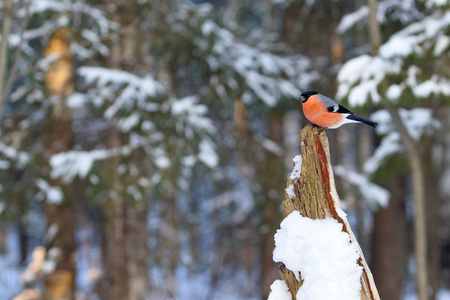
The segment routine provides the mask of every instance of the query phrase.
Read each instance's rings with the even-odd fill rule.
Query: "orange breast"
[[[336,113],[329,113],[325,105],[325,104],[320,101],[317,95],[312,95],[306,102],[302,104],[304,114],[308,120],[317,125],[326,128],[335,126],[341,122],[343,118],[342,114]]]

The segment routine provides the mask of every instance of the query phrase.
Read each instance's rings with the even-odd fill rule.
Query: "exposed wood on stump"
[[[340,201],[336,191],[333,172],[330,164],[329,147],[328,140],[325,133],[317,134],[319,129],[308,124],[300,133],[302,162],[300,178],[294,181],[288,178],[287,186],[294,185],[295,198],[291,198],[286,194],[286,199],[283,203],[284,217],[288,216],[291,212],[295,210],[299,211],[301,215],[314,219],[318,219],[333,218],[343,225],[343,230],[349,234],[352,241],[358,248],[361,255],[357,263],[363,267],[363,272],[361,276],[361,299],[380,299],[372,275],[357,241],[344,214],[340,213]],[[285,280],[294,299],[296,294],[302,284],[302,280],[297,281],[295,275],[283,265],[280,266],[280,278]]]

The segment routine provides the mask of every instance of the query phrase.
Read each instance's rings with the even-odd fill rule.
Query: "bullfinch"
[[[363,123],[376,128],[377,123],[372,121],[361,118],[357,116],[350,111],[333,100],[325,96],[314,91],[308,91],[301,94],[299,100],[301,100],[304,114],[309,121],[318,126],[323,127],[318,133],[318,134],[327,129],[335,129],[347,123]]]

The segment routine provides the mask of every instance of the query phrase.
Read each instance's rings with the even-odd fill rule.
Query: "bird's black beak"
[[[300,100],[302,103],[306,102],[307,98],[304,96],[300,96],[298,100]]]

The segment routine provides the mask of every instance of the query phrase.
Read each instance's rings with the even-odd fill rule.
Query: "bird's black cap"
[[[299,98],[302,102],[303,103],[307,101],[310,96],[318,94],[317,92],[313,91],[305,91],[307,92],[303,92]]]

